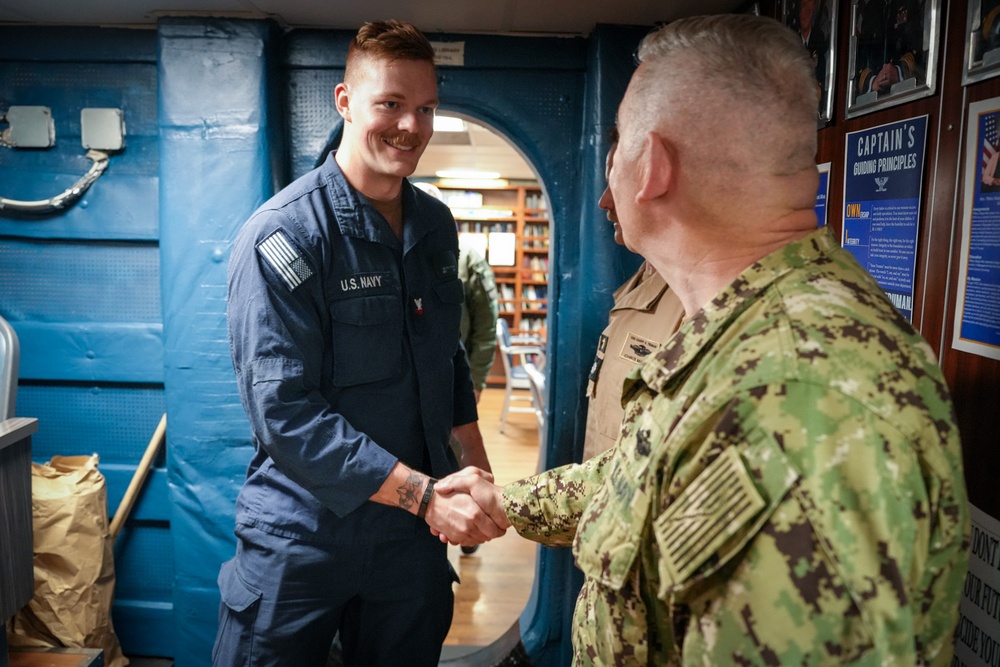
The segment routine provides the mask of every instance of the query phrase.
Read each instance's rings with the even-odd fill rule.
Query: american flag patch
[[[654,530],[661,553],[662,564],[674,584],[684,582],[766,505],[735,448],[729,447],[693,481],[655,522]]]
[[[307,279],[313,275],[313,270],[303,256],[291,243],[283,232],[279,230],[273,233],[257,245],[258,252],[277,273],[291,292],[293,291]]]

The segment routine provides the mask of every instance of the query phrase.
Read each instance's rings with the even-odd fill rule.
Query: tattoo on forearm
[[[415,472],[411,472],[405,483],[397,488],[399,499],[398,503],[401,508],[408,510],[419,503],[420,492],[427,475]]]

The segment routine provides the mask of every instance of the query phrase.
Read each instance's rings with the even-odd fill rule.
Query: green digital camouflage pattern
[[[692,319],[625,383],[628,408],[618,446],[602,459],[549,472],[504,488],[505,508],[518,533],[547,544],[573,543],[577,563],[586,576],[574,616],[574,653],[576,665],[948,665],[968,555],[969,520],[959,441],[948,392],[931,350],[825,228],[766,257],[746,271]]]
[[[494,273],[484,258],[471,246],[461,244],[458,268],[458,274],[465,290],[465,300],[460,323],[460,336],[468,357],[474,388],[478,390],[486,386],[487,378],[494,361],[494,355],[496,348],[496,324],[498,316],[498,297]]]

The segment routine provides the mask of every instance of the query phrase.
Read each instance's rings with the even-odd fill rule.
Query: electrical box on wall
[[[10,146],[18,148],[51,148],[55,143],[55,132],[51,109],[43,106],[10,106],[4,115],[9,126],[3,133],[3,137]]]
[[[125,128],[122,111],[116,108],[83,108],[81,112],[81,143],[87,151],[86,157],[93,162],[88,172],[61,193],[45,199],[25,200],[0,196],[0,209],[39,214],[63,210],[72,205],[107,169],[109,162],[109,154],[124,149]],[[22,107],[9,107],[2,118],[9,126],[0,132],[0,145],[15,148],[47,148],[54,145],[55,134],[51,111],[48,107]]]
[[[106,151],[117,151],[123,149],[125,129],[122,110],[114,108],[83,108],[81,112],[81,140],[84,148]]]

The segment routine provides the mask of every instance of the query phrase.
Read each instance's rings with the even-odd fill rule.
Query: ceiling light
[[[448,169],[444,170],[438,170],[434,173],[440,178],[463,179],[496,179],[500,178],[500,172],[493,172],[464,169]]]
[[[434,115],[433,128],[434,132],[464,132],[467,130],[465,121],[460,118],[436,114]]]
[[[495,178],[443,178],[438,181],[438,185],[445,188],[468,189],[495,189],[508,187],[509,181],[505,179]]]

